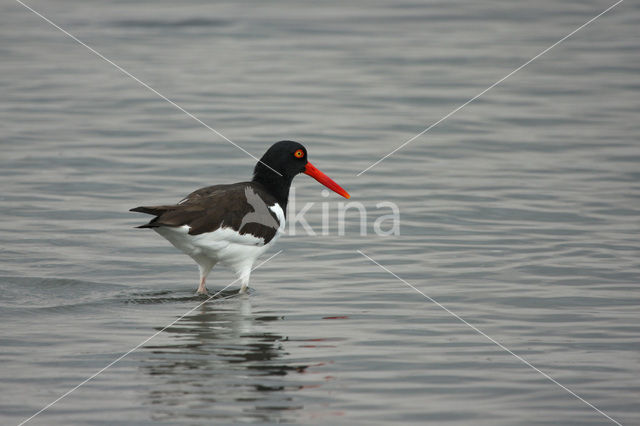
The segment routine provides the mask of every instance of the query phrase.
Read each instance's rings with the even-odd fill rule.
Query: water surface
[[[606,1],[523,2],[398,2],[389,0],[309,3],[289,2],[88,2],[36,0],[30,5],[257,156],[278,139],[296,139],[307,145],[312,161],[368,208],[367,235],[361,235],[356,211],[350,211],[345,235],[338,235],[338,196],[323,198],[319,184],[303,175],[295,180],[297,210],[314,201],[306,218],[318,235],[306,236],[300,227],[277,243],[284,252],[253,273],[250,295],[215,300],[198,307],[196,266],[153,232],[132,229],[145,219],[126,210],[140,204],[174,202],[200,186],[248,179],[255,161],[11,0],[0,5],[0,143],[0,395],[0,424],[17,424],[188,311],[188,315],[29,423],[46,425],[99,424],[323,423],[328,424],[607,424],[607,419],[357,253],[361,250],[623,424],[640,424],[640,257],[639,34],[640,7],[631,1],[622,4],[361,177],[357,173],[609,6]],[[389,211],[375,208],[383,200],[395,202],[401,210],[401,236],[375,236],[372,221]],[[217,268],[210,277],[210,289],[221,289],[234,278],[227,270]],[[323,201],[330,209],[328,236],[321,233]]]

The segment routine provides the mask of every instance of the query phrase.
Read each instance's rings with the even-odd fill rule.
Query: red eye
[[[304,157],[304,151],[302,149],[298,149],[300,150],[295,151],[294,155],[296,158],[300,158]]]

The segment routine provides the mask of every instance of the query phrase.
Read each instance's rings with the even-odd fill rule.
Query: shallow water
[[[140,204],[175,202],[197,187],[247,179],[255,161],[13,1],[0,4],[1,155],[0,160],[0,423],[16,425],[152,335],[157,336],[35,418],[28,424],[199,424],[245,422],[272,423],[607,424],[603,416],[356,252],[362,251],[622,424],[640,424],[640,256],[639,46],[639,5],[625,2],[365,174],[357,173],[609,6],[607,2],[397,2],[393,1],[297,3],[117,2],[37,1],[30,5],[257,156],[276,139],[297,139],[308,147],[312,161],[368,208],[367,235],[360,235],[358,218],[351,209],[345,235],[338,235],[338,196],[322,197],[320,185],[304,176],[295,179],[296,210],[314,201],[306,218],[317,234],[308,237],[299,226],[276,244],[284,251],[253,273],[251,294],[207,301],[195,296],[197,267],[153,232],[133,228],[146,218],[126,211]],[[375,236],[373,220],[389,210],[375,208],[383,200],[395,202],[401,211],[401,236]],[[219,290],[234,279],[228,270],[216,269],[210,277],[210,289]],[[322,231],[322,202],[331,214],[326,236]]]

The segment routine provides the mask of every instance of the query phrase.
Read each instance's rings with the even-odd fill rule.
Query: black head
[[[274,175],[280,178],[290,181],[298,174],[304,171],[307,163],[307,151],[303,145],[294,141],[281,141],[274,144],[269,148],[256,165],[254,171],[254,181],[256,177],[266,177],[269,175]]]
[[[253,181],[258,182],[265,186],[278,200],[282,207],[285,208],[287,203],[291,183],[294,177],[298,174],[304,172],[307,162],[307,152],[303,145],[294,141],[281,141],[272,145],[261,158],[254,168]]]
[[[272,195],[276,197],[279,203],[285,211],[290,187],[292,180],[297,174],[304,173],[312,177],[325,186],[346,198],[351,197],[348,193],[336,183],[310,163],[307,158],[307,151],[300,143],[293,141],[280,141],[271,146],[256,165],[254,171],[253,181],[262,184]]]

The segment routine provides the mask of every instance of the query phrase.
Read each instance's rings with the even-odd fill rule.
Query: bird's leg
[[[239,294],[243,294],[247,292],[247,290],[250,278],[251,266],[251,265],[247,268],[246,268],[239,273],[241,281],[241,287],[239,291]]]
[[[208,292],[205,285],[206,277],[204,274],[202,277],[201,275],[199,286],[197,292],[197,294],[202,295],[208,295]]]
[[[215,263],[209,259],[205,258],[194,257],[194,259],[198,264],[200,275],[200,280],[198,289],[196,294],[203,295],[207,295],[209,294],[206,288],[205,283],[206,279],[208,275]]]

